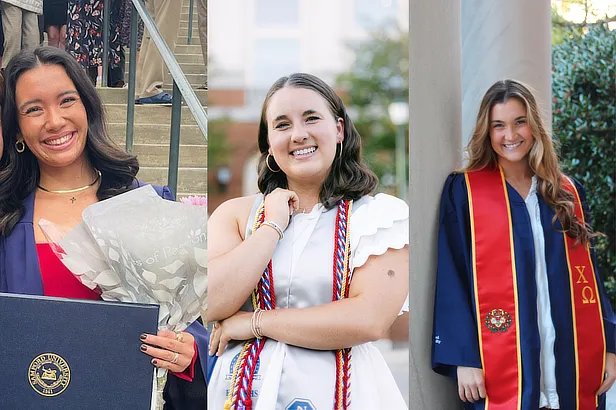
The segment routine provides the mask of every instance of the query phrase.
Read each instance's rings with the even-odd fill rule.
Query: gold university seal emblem
[[[70,369],[68,364],[63,358],[56,354],[52,353],[45,353],[36,357],[30,364],[28,372],[29,381],[32,388],[38,393],[44,396],[49,397],[57,396],[66,390],[70,382]]]

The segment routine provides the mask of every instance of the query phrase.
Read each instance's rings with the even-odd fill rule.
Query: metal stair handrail
[[[172,76],[174,81],[193,115],[207,142],[207,115],[194,92],[175,57],[160,34],[152,18],[147,11],[144,4],[141,0],[131,0],[134,7],[143,21],[145,27],[149,32]],[[136,44],[136,36],[131,36],[131,55],[135,53],[132,47],[133,38]],[[136,25],[131,23],[133,30]]]
[[[127,111],[126,144],[126,150],[132,152],[133,148],[136,80],[136,64],[138,24],[138,16],[142,19],[144,24],[173,78],[173,99],[172,108],[168,176],[168,186],[177,196],[177,187],[179,164],[179,157],[181,118],[181,104],[183,98],[194,117],[196,122],[202,133],[207,145],[207,115],[175,57],[162,37],[155,23],[146,8],[142,0],[132,0],[131,33]],[[103,62],[103,71],[102,86],[106,88],[108,71],[110,0],[104,0],[103,31]],[[191,0],[189,16],[192,23],[192,10],[194,2]],[[192,36],[189,34],[189,44],[192,43]],[[191,35],[192,24],[188,24]]]

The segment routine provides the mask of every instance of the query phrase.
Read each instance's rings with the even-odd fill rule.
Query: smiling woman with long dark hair
[[[61,262],[52,250],[37,221],[45,219],[68,231],[81,222],[84,209],[90,205],[140,186],[135,177],[139,169],[137,159],[113,143],[106,131],[104,111],[100,97],[81,67],[67,52],[51,47],[40,47],[33,50],[25,50],[11,60],[5,72],[5,95],[2,106],[3,154],[0,160],[0,273],[0,292],[100,300],[100,295],[82,284]],[[154,365],[169,369],[175,376],[169,378],[165,397],[169,409],[202,409],[205,405],[205,383],[199,357],[199,349],[205,354],[207,347],[205,328],[195,322],[185,333],[160,332],[156,335],[148,335],[142,340],[136,339],[134,348],[154,357]],[[154,187],[161,197],[172,200],[174,196],[167,187]],[[156,348],[168,345],[169,349]]]
[[[219,355],[208,388],[209,408],[244,409],[325,408],[347,409],[352,401],[354,409],[405,409],[406,405],[382,356],[370,342],[381,339],[403,308],[408,290],[408,208],[405,202],[384,194],[370,196],[377,186],[378,179],[362,162],[360,137],[339,96],[320,79],[308,74],[294,74],[275,81],[264,101],[258,135],[258,145],[261,153],[258,184],[261,194],[230,200],[218,207],[209,220],[209,281],[208,320],[215,321],[209,351]]]

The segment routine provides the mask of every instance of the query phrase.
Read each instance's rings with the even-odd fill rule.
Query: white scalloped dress
[[[326,210],[319,204],[309,213],[294,216],[275,252],[272,259],[277,308],[306,308],[331,302],[332,294],[332,266],[334,242],[333,232],[337,209]],[[293,346],[269,339],[266,343],[258,362],[252,388],[253,410],[332,410],[334,399],[335,371],[335,353],[331,351],[318,351]],[[382,254],[389,248],[400,249],[409,243],[408,226],[409,208],[404,201],[385,194],[379,194],[374,197],[366,196],[354,202],[350,224],[352,268],[358,268],[366,262],[369,256]],[[407,406],[384,359],[377,348],[370,343],[352,347],[351,374],[351,410],[406,410]],[[242,348],[242,343],[231,344],[216,363],[208,388],[208,410],[222,410],[228,393],[234,364]],[[256,211],[262,199],[258,198],[253,207],[246,232],[246,237],[250,234]],[[252,308],[248,300],[242,309],[250,312]],[[408,297],[400,311],[408,311]]]

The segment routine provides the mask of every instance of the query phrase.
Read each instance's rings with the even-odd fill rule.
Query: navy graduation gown
[[[438,258],[432,346],[432,368],[438,373],[456,378],[457,366],[482,368],[478,339],[477,324],[475,315],[469,207],[466,182],[463,174],[453,174],[448,177],[442,194],[439,219]],[[539,357],[541,345],[538,327],[534,245],[530,219],[524,200],[508,183],[517,276],[522,372],[522,410],[535,410],[539,408],[540,381]],[[557,388],[561,410],[575,410],[575,371],[573,330],[569,278],[562,227],[557,220],[553,227],[552,220],[555,212],[539,197],[540,214],[545,238],[546,259],[552,317],[556,333],[555,347]],[[603,314],[607,351],[615,353],[615,326],[616,320],[599,274],[595,269]],[[578,182],[574,181],[580,195],[586,219],[589,221],[585,192]],[[465,403],[465,409],[484,410],[484,404],[482,400],[473,404]],[[599,409],[605,409],[605,399],[604,394],[600,399]],[[594,248],[591,253],[595,268],[597,267]]]
[[[39,295],[44,295],[43,286],[34,236],[33,222],[34,202],[35,195],[33,191],[24,201],[24,213],[8,237],[0,236],[0,292]],[[197,320],[186,329],[195,339],[199,353],[195,365],[194,377],[192,383],[173,376],[168,377],[164,399],[169,402],[165,405],[165,410],[182,409],[190,410],[195,409],[203,410],[206,405],[205,378],[207,363],[209,336],[207,331],[201,323]],[[153,186],[158,195],[167,200],[174,200],[174,196],[167,187]],[[135,188],[146,184],[134,182]],[[136,340],[136,346],[140,343]]]

